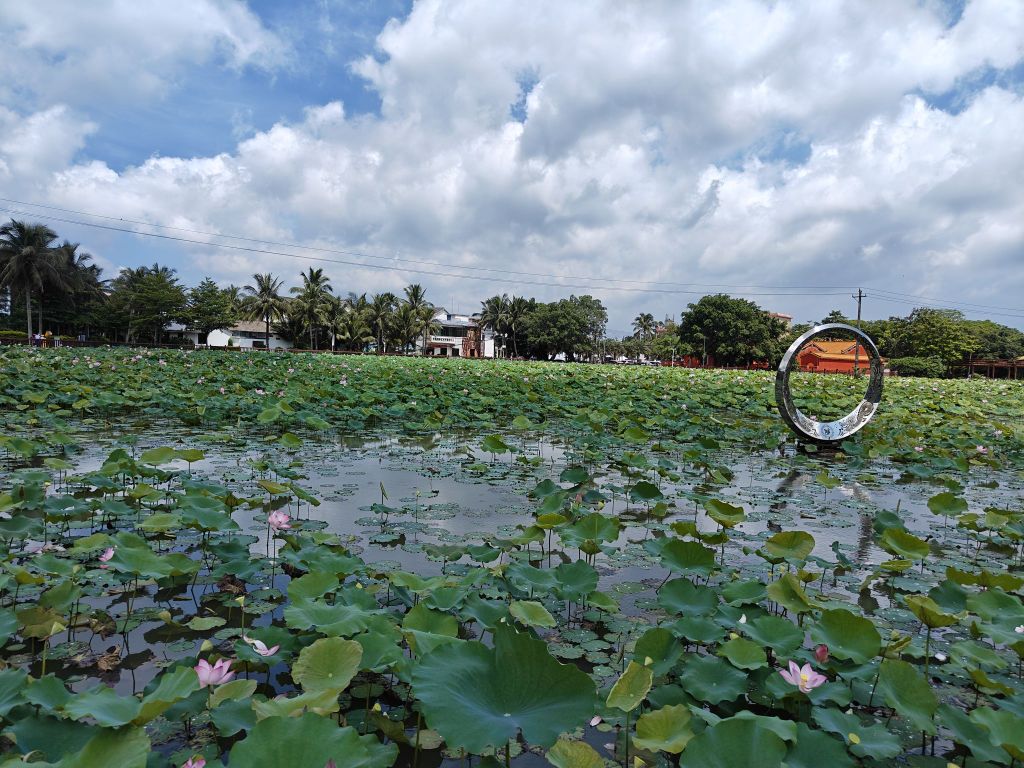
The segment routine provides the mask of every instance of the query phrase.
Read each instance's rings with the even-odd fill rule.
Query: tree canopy
[[[679,336],[682,342],[701,355],[705,351],[719,365],[744,365],[761,361],[776,362],[784,352],[783,339],[786,332],[786,323],[769,315],[755,303],[723,294],[704,296],[696,303],[689,304],[679,323]]]

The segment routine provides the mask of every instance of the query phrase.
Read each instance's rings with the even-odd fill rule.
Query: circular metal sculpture
[[[790,346],[779,365],[775,385],[776,400],[781,414],[786,423],[801,437],[821,443],[836,443],[850,436],[862,428],[873,416],[881,400],[883,384],[883,371],[882,360],[872,339],[857,328],[841,323],[831,323],[817,326],[802,335]],[[797,354],[810,340],[831,335],[838,331],[842,331],[854,337],[854,343],[861,343],[869,356],[870,374],[866,395],[857,408],[845,417],[831,422],[820,422],[805,415],[794,404],[789,384],[790,373],[798,367]]]

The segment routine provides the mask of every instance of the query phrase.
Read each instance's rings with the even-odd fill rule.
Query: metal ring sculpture
[[[862,428],[873,416],[881,400],[883,384],[883,367],[880,355],[872,339],[857,328],[841,323],[832,323],[817,326],[802,335],[790,346],[779,365],[775,385],[776,400],[783,419],[799,436],[819,443],[836,443],[850,436]],[[845,417],[831,422],[819,422],[802,413],[794,404],[789,384],[790,374],[797,365],[797,354],[804,345],[816,338],[829,335],[837,331],[842,331],[853,335],[856,342],[862,343],[869,356],[870,364],[870,377],[866,395],[857,408]]]

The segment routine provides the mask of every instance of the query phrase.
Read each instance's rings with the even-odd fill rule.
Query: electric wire
[[[573,280],[573,285],[557,284],[576,290],[671,294],[676,295],[705,295],[707,291],[672,288],[634,287],[615,285],[595,285],[595,278],[574,278],[558,275],[544,275],[549,281],[514,279],[482,275],[473,275],[390,265],[370,264],[349,260],[223,243],[211,242],[161,233],[145,232],[109,225],[70,219],[49,214],[41,214],[0,206],[0,211],[10,214],[35,216],[41,219],[164,240],[258,254],[278,256],[378,270],[504,283],[550,287],[550,280]],[[831,296],[845,295],[845,291],[742,291],[736,290],[735,294],[745,296]],[[296,250],[303,250],[304,246],[295,246]],[[607,283],[615,282],[608,279],[600,278]],[[578,284],[585,280],[588,284]]]

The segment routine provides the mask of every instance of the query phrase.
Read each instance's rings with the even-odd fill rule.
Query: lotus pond
[[[798,445],[775,411],[770,373],[315,355],[18,349],[0,350],[0,719],[0,766],[381,768],[511,764],[565,768],[680,766],[687,768],[866,766],[1010,766],[1024,761],[1024,576],[1024,388],[1019,382],[889,380],[877,418],[838,451]],[[810,375],[794,383],[800,408],[828,419],[857,399],[862,380]]]

